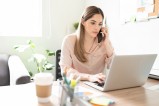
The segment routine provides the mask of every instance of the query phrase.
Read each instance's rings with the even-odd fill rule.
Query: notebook
[[[106,69],[106,78],[103,85],[99,85],[98,83],[94,83],[86,81],[84,83],[97,89],[101,91],[108,91],[120,89],[133,87],[142,86],[146,81],[149,75],[151,69],[157,56],[157,54],[137,54],[133,55],[114,55],[113,59],[111,63],[110,69]]]

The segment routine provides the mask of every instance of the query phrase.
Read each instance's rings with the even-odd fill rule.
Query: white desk
[[[54,104],[58,103],[56,102],[52,102],[52,101],[46,104],[42,104],[38,103],[35,90],[35,86],[34,83],[31,83],[27,84],[12,86],[6,86],[0,87],[0,106],[58,106]]]

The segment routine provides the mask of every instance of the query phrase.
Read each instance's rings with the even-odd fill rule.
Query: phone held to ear
[[[103,34],[101,30],[101,28],[97,36],[98,38],[98,43],[99,43],[103,40],[105,40],[105,36],[103,36]],[[107,27],[106,20],[105,18],[105,27]]]
[[[102,34],[101,30],[100,30],[97,36],[98,38],[98,43],[99,43],[103,40],[104,40],[103,34]]]

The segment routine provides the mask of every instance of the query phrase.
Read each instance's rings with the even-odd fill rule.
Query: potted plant
[[[77,30],[79,23],[80,22],[75,22],[73,25],[75,30]]]
[[[29,40],[26,45],[16,45],[15,44],[14,49],[19,52],[23,52],[27,49],[30,49],[32,53],[31,56],[28,61],[30,62],[32,62],[30,61],[35,62],[37,70],[37,73],[43,72],[47,70],[52,70],[54,66],[49,60],[48,62],[48,58],[52,56],[55,56],[55,52],[53,52],[49,50],[45,50],[46,55],[45,53],[45,55],[38,53],[35,52],[35,48],[36,48],[35,44],[30,40]],[[33,72],[29,71],[29,73],[31,77],[33,76]]]

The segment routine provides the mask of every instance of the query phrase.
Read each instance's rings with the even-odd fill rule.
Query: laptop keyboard
[[[102,87],[104,86],[104,82],[100,83],[96,81],[92,83],[96,84],[95,85]]]

